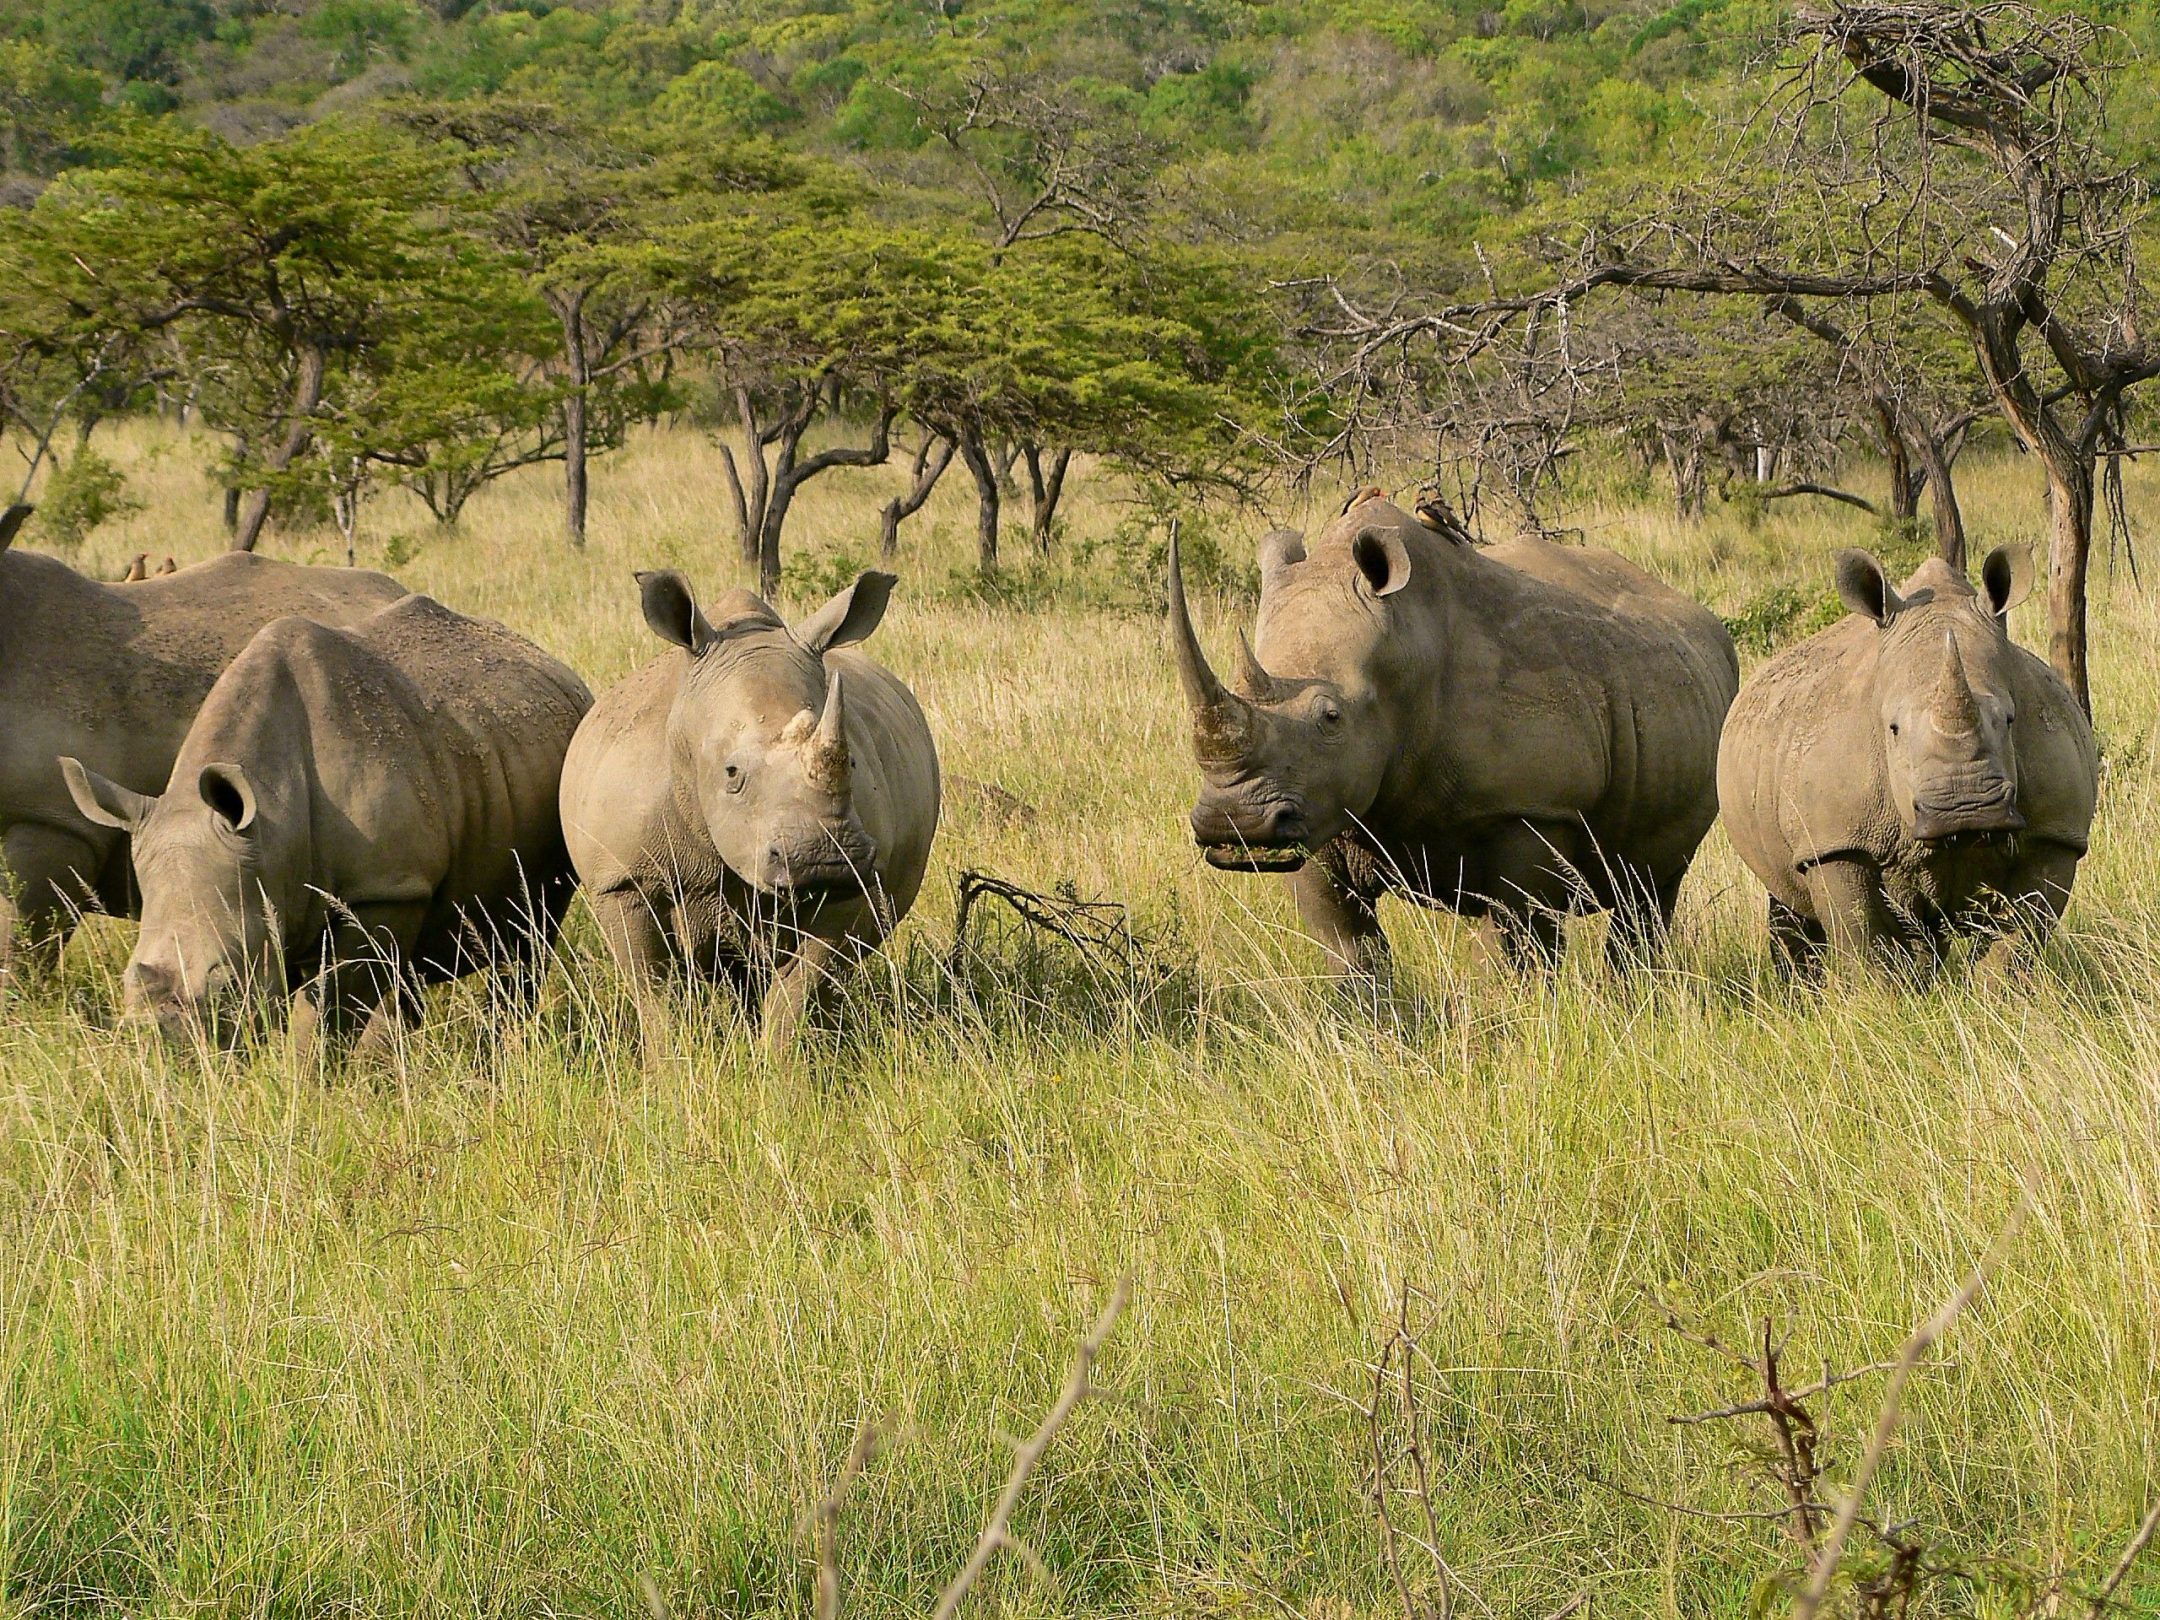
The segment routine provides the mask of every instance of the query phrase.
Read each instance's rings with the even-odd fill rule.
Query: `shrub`
[[[52,474],[36,510],[40,537],[54,549],[72,551],[106,520],[140,510],[143,504],[126,496],[126,478],[117,466],[86,446]]]

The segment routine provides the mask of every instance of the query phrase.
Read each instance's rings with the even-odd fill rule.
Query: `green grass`
[[[1665,1422],[1754,1392],[1662,1325],[1661,1301],[1731,1338],[1778,1319],[1797,1369],[1878,1359],[1964,1278],[2031,1179],[2039,1208],[2005,1269],[1919,1380],[1874,1502],[1979,1575],[1935,1594],[1936,1613],[2009,1615],[2028,1569],[2104,1570],[2160,1484],[2160,822],[2153,791],[2160,614],[2123,579],[2104,582],[2096,670],[2109,768],[2096,843],[2061,938],[2030,987],[1789,992],[1767,970],[1756,887],[1715,835],[1690,883],[1670,966],[1623,984],[1581,950],[1550,985],[1490,977],[1447,919],[1392,910],[1405,994],[1378,1022],[1330,999],[1276,885],[1205,870],[1180,833],[1192,772],[1156,622],[1112,607],[974,605],[936,587],[969,545],[971,514],[952,489],[907,538],[909,591],[872,647],[918,685],[950,771],[1007,787],[1039,812],[1022,823],[956,798],[921,907],[852,999],[845,1042],[774,1066],[710,1002],[685,1000],[641,1026],[581,925],[540,1011],[499,1019],[481,987],[460,987],[386,1070],[296,1071],[276,1046],[204,1059],[104,1027],[127,929],[93,924],[55,984],[0,1031],[0,1613],[641,1615],[647,1575],[673,1615],[808,1613],[815,1559],[805,1524],[866,1418],[888,1439],[845,1504],[838,1551],[853,1616],[924,1613],[964,1558],[1010,1465],[1120,1273],[1136,1285],[1086,1404],[1050,1449],[1014,1525],[1038,1561],[1002,1556],[974,1601],[1015,1614],[1396,1615],[1370,1500],[1369,1370],[1407,1295],[1443,1554],[1491,1614],[1544,1615],[1587,1588],[1599,1616],[1739,1614],[1787,1559],[1768,1524],[1673,1517],[1616,1489],[1714,1512],[1768,1507],[1729,1435]],[[675,561],[712,589],[725,571],[708,446],[680,434],[601,465],[592,552],[561,551],[543,479],[493,493],[454,539],[387,505],[369,531],[418,537],[410,582],[524,628],[603,682],[648,654],[627,570]],[[1169,971],[1140,998],[1095,982],[1056,950],[993,933],[956,983],[945,974],[953,878],[968,865],[1128,901]],[[1835,512],[1678,530],[1655,509],[1588,508],[1584,524],[1731,615],[1785,583],[1815,591],[1830,548],[1857,537]],[[213,498],[181,447],[133,428],[108,445],[148,508],[98,532],[84,562],[106,573],[136,550],[211,550]],[[806,549],[865,551],[876,476],[826,483],[802,504]],[[2015,463],[1970,474],[1977,544],[2036,532],[2037,494]],[[1829,1450],[1850,1464],[1880,1389],[1863,1381],[1831,1408]],[[1075,531],[1105,534],[1126,510],[1083,489]],[[2130,1591],[2160,1606],[2160,1569]]]

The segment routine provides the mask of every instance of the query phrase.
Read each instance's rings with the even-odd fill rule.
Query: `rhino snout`
[[[1190,823],[1195,842],[1203,849],[1210,864],[1231,870],[1287,870],[1303,864],[1310,832],[1309,821],[1302,807],[1289,801],[1274,800],[1251,806],[1205,798],[1191,812]]]
[[[123,1018],[129,1023],[157,1025],[171,1033],[190,1030],[210,1022],[221,1007],[232,998],[237,983],[232,972],[222,964],[211,968],[192,989],[180,969],[150,962],[136,962],[127,969],[123,981]]]
[[[862,891],[874,881],[875,849],[868,837],[847,829],[825,831],[815,837],[773,840],[764,852],[765,886],[776,892],[805,897]]]

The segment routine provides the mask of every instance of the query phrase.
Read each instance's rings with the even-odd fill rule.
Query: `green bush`
[[[142,509],[142,503],[127,496],[125,475],[111,462],[86,446],[53,473],[38,504],[36,518],[40,538],[53,549],[73,551],[104,521]]]

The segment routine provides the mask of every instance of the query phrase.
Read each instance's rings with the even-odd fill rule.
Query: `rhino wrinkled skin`
[[[396,581],[372,572],[303,566],[237,553],[123,586],[92,580],[52,558],[7,549],[29,508],[16,507],[0,519],[0,840],[0,982],[26,963],[49,964],[86,908],[128,915],[134,910],[126,836],[85,819],[73,802],[55,760],[65,754],[136,792],[162,789],[190,723],[220,673],[266,622],[295,613],[329,623],[351,624],[406,594]]]
[[[1889,966],[1931,971],[1955,935],[1977,935],[2002,966],[2039,947],[2062,912],[2087,843],[2097,793],[2097,762],[2090,724],[2067,685],[2042,660],[2010,642],[2005,617],[2031,587],[2030,552],[2002,547],[1985,559],[1979,591],[1945,563],[1931,559],[1894,590],[1874,557],[1856,550],[1839,554],[1836,579],[1850,616],[1767,662],[1743,689],[1726,724],[1720,759],[1720,806],[1735,849],[1768,890],[1771,936],[1779,962],[1790,971],[1813,968],[1826,946]]]
[[[639,573],[646,622],[672,649],[602,695],[573,744],[562,788],[562,816],[574,861],[610,951],[643,984],[677,972],[727,982],[760,1017],[768,1040],[784,1043],[833,983],[835,972],[879,944],[911,906],[921,886],[941,808],[939,768],[929,727],[912,693],[898,678],[854,649],[881,621],[895,578],[871,571],[791,630],[761,598],[740,589],[721,598],[708,622],[679,572]]]
[[[1355,499],[1308,551],[1298,534],[1280,529],[1262,541],[1257,646],[1242,641],[1235,680],[1227,687],[1210,669],[1191,624],[1173,542],[1169,624],[1204,781],[1190,824],[1210,863],[1224,869],[1285,871],[1303,921],[1343,971],[1379,974],[1388,959],[1376,901],[1389,890],[1484,921],[1491,940],[1510,961],[1553,960],[1567,912],[1611,909],[1614,960],[1635,960],[1661,942],[1685,871],[1716,815],[1715,766],[1718,731],[1737,686],[1737,654],[1719,619],[1612,554],[1528,538],[1489,548],[1413,519],[1373,491]]]
[[[186,1028],[214,1023],[247,991],[302,990],[332,1039],[362,1028],[370,1042],[384,1038],[413,1010],[416,989],[500,961],[533,964],[545,955],[575,886],[556,810],[561,761],[592,697],[575,673],[501,625],[460,615],[423,596],[407,596],[347,630],[292,616],[265,625],[217,680],[187,733],[162,794],[150,799],[69,759],[61,766],[82,814],[132,836],[144,925],[123,979],[128,1014]]]

